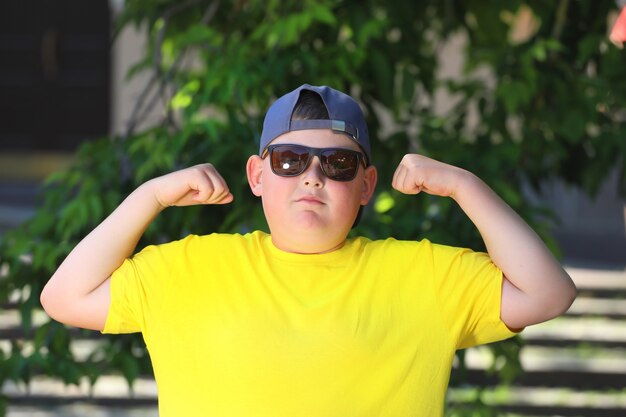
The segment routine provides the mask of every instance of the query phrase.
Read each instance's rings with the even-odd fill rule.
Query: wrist
[[[157,193],[158,185],[156,179],[152,179],[140,185],[135,191],[135,192],[139,198],[149,204],[151,209],[157,214],[169,206],[162,203],[159,198]]]
[[[484,182],[477,176],[469,171],[462,169],[460,169],[457,177],[456,186],[454,191],[451,196],[458,204],[461,204],[463,200],[479,192],[481,188],[486,186]]]

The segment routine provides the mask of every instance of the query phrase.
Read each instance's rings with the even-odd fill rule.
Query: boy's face
[[[376,182],[376,170],[372,165],[366,169],[361,164],[355,178],[350,181],[334,181],[325,176],[321,169],[319,159],[316,155],[302,174],[294,177],[281,177],[272,172],[268,155],[263,159],[255,155],[249,158],[247,169],[250,185],[254,194],[262,197],[263,207],[274,245],[284,251],[299,253],[320,253],[334,250],[342,245],[354,222],[360,206],[367,204],[373,193]],[[345,135],[328,129],[313,129],[288,132],[275,139],[271,144],[294,144],[317,148],[339,147],[361,152],[359,146]]]

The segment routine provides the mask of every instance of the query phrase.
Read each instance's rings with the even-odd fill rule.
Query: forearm
[[[575,297],[575,287],[571,279],[535,232],[502,199],[477,177],[469,173],[463,176],[453,197],[475,225],[483,238],[488,252],[493,261],[503,272],[505,278],[522,293],[523,302],[536,311],[538,322],[543,317],[554,317],[567,309]]]
[[[162,209],[151,190],[152,184],[148,182],[137,189],[126,198],[112,214],[108,217],[76,246],[59,267],[47,284],[42,295],[43,300],[48,295],[57,300],[76,300],[88,294],[101,285],[124,260],[131,255],[138,241],[145,230],[150,223]]]

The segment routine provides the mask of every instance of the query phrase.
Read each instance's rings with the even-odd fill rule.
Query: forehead
[[[335,132],[330,129],[308,129],[306,130],[301,130],[288,132],[276,138],[271,144],[295,144],[308,146],[317,148],[338,147],[360,151],[359,145],[343,133]]]

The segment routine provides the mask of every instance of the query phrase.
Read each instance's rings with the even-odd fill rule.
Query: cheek
[[[353,181],[354,182],[338,183],[342,186],[341,192],[345,194],[350,200],[356,199],[358,200],[362,192],[362,184],[358,183],[359,179],[358,178]]]
[[[274,175],[270,172],[267,176],[264,172],[263,183],[263,192],[262,196],[263,206],[266,210],[271,209],[270,213],[281,209],[284,205],[285,200],[288,199],[290,188],[288,182],[281,178]]]
[[[345,210],[350,211],[356,207],[357,210],[360,205],[361,188],[349,183],[338,183],[334,191],[335,194],[341,197],[337,200],[341,201],[341,205]]]

